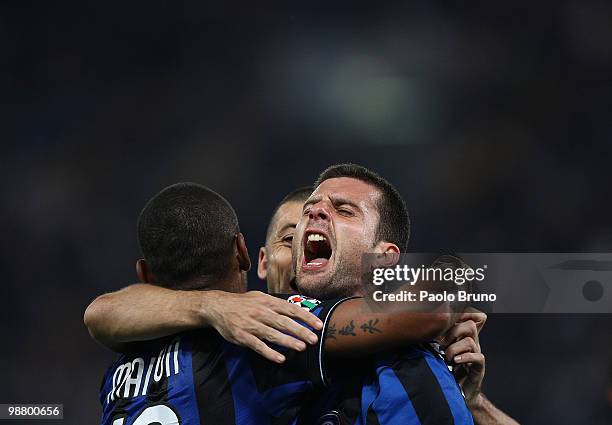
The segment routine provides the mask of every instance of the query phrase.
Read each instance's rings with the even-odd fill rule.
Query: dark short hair
[[[402,197],[395,187],[385,179],[376,173],[360,165],[347,163],[348,164],[339,164],[331,166],[322,172],[314,184],[315,188],[326,180],[344,177],[358,179],[378,189],[381,195],[377,202],[377,207],[380,217],[376,234],[377,242],[382,240],[396,244],[400,249],[401,253],[406,251],[408,242],[410,230],[410,221],[406,205]]]
[[[265,244],[267,245],[269,239],[271,235],[272,228],[276,218],[276,214],[281,207],[285,204],[291,202],[300,202],[304,203],[312,193],[313,189],[311,186],[303,186],[295,189],[288,193],[277,205],[273,211],[270,221],[267,228]]]
[[[138,240],[142,253],[159,285],[179,289],[189,280],[199,277],[224,277],[228,272],[234,248],[234,240],[239,231],[238,219],[232,206],[220,195],[207,187],[194,183],[177,183],[164,189],[147,202],[139,216],[137,226]]]

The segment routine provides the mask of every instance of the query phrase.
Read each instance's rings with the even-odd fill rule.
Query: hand
[[[457,322],[443,337],[442,344],[445,348],[445,353],[447,360],[454,363],[455,367],[454,371],[455,376],[463,391],[468,404],[476,400],[480,392],[485,372],[485,358],[481,351],[479,340],[479,333],[486,321],[486,314],[475,309],[471,308],[460,316]]]
[[[314,333],[294,320],[298,320],[315,329],[320,330],[323,326],[322,322],[314,315],[298,306],[281,299],[256,291],[239,294],[220,291],[206,291],[215,295],[204,299],[205,303],[202,307],[202,312],[207,322],[217,330],[225,340],[234,344],[244,346],[253,350],[269,360],[279,363],[285,362],[285,357],[268,346],[264,341],[299,351],[306,350],[305,342],[312,344],[317,343],[318,339]]]

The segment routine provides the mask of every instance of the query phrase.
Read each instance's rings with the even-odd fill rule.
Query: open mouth
[[[306,270],[318,270],[324,268],[327,264],[333,252],[327,236],[322,233],[316,232],[310,232],[305,235],[303,269]]]

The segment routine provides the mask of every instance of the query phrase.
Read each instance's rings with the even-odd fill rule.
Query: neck
[[[175,289],[182,290],[220,290],[228,292],[240,293],[246,291],[246,274],[243,272],[238,272],[236,273],[231,273],[227,276],[222,277],[214,276],[199,276],[180,283]]]

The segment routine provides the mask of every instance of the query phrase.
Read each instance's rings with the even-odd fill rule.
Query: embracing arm
[[[209,325],[201,313],[202,305],[202,300],[187,291],[176,291],[149,284],[133,284],[118,291],[98,296],[87,308],[84,315],[84,322],[90,334],[95,340],[112,349],[119,351],[128,343],[148,340],[163,337],[174,333]]]
[[[299,320],[318,330],[323,326],[317,317],[294,304],[256,291],[238,294],[214,290],[206,291],[182,291],[172,290],[149,284],[134,284],[115,292],[101,295],[88,306],[84,315],[84,321],[92,337],[104,345],[116,351],[122,352],[135,342],[158,338],[186,330],[204,327],[214,327],[227,341],[250,348],[272,361],[283,362],[285,357],[268,346],[263,340],[300,351],[306,348],[304,342],[317,343],[316,335],[293,320]]]
[[[380,312],[373,312],[364,298],[354,298],[346,301],[337,306],[330,316],[328,325],[325,330],[325,353],[342,357],[363,356],[386,349],[410,344],[430,341],[444,333],[453,325],[452,321],[453,315],[441,309],[430,312],[412,312],[404,311],[384,313]]]

